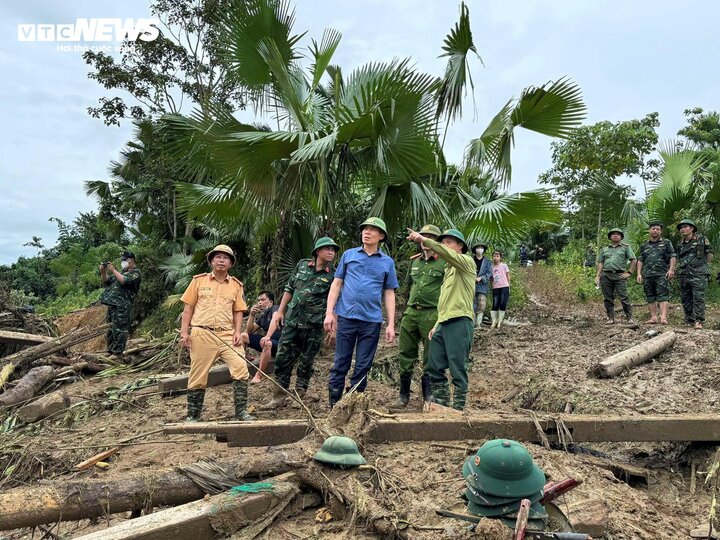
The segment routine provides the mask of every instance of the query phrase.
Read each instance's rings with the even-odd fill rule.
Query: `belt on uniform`
[[[423,306],[418,304],[414,304],[409,306],[410,307],[417,310],[423,310],[438,309],[434,306]]]
[[[192,327],[195,328],[199,328],[214,332],[228,331],[233,329],[231,328],[215,327],[200,325],[196,325]]]
[[[603,270],[603,273],[620,274],[627,272],[624,270]]]

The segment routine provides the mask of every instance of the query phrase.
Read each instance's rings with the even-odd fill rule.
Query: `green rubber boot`
[[[195,422],[199,421],[202,412],[205,393],[205,389],[196,389],[194,390],[188,390],[187,397],[187,415],[186,422]]]
[[[257,419],[247,412],[248,392],[248,380],[234,380],[233,383],[234,401],[235,409],[235,419],[242,421],[253,421]]]

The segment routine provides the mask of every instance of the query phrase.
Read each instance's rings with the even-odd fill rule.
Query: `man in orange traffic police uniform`
[[[241,341],[241,331],[243,316],[247,310],[242,282],[228,274],[236,259],[232,249],[225,245],[218,245],[206,256],[213,272],[196,275],[181,298],[185,305],[182,317],[181,330],[181,344],[190,350],[191,365],[188,383],[188,412],[187,421],[198,421],[202,411],[209,370],[217,359],[221,358],[229,367],[233,383],[235,414],[236,420],[249,421],[256,419],[247,412],[249,374]]]

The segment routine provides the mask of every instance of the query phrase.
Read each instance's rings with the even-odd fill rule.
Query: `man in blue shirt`
[[[395,289],[399,287],[393,259],[379,251],[379,245],[387,236],[386,226],[382,218],[370,217],[360,225],[362,246],[349,249],[343,253],[329,292],[324,327],[327,333],[336,335],[336,351],[328,385],[330,408],[341,399],[344,390],[346,377],[355,351],[355,368],[350,380],[351,387],[357,386],[357,392],[363,392],[367,384],[367,375],[371,368],[379,339],[382,321],[382,303],[384,299],[388,322],[385,334],[385,343],[392,343],[395,337],[394,323],[395,313]]]

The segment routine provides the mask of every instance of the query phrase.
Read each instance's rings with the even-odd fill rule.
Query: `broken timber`
[[[0,330],[0,343],[4,343],[26,345],[35,345],[47,342],[56,338],[49,336],[19,332]]]
[[[630,417],[599,415],[572,415],[537,418],[540,428],[549,441],[558,441],[558,427],[563,425],[571,435],[574,442],[706,441],[711,442],[720,441],[720,418],[716,415],[696,415],[692,414]],[[449,441],[453,440],[503,438],[531,442],[541,442],[540,434],[533,419],[527,416],[495,415],[487,414],[446,418],[407,414],[398,416],[394,419],[376,419],[367,436],[367,442],[374,443],[410,441]],[[164,434],[195,433],[216,434],[217,440],[232,447],[253,446],[266,446],[291,443],[304,438],[308,428],[305,420],[287,420],[281,421],[181,423],[165,425]]]
[[[596,376],[609,378],[620,374],[630,368],[649,361],[669,348],[673,346],[677,338],[675,332],[665,332],[646,341],[609,357],[598,364],[595,369]]]
[[[158,385],[158,390],[165,397],[187,393],[188,374],[183,375],[171,377],[159,380]],[[211,369],[208,376],[207,387],[217,386],[231,383],[232,379],[229,369],[225,364]],[[257,371],[257,365],[258,361],[247,363],[250,378],[253,377]],[[274,370],[274,361],[271,360],[268,365],[266,373],[271,374]]]

